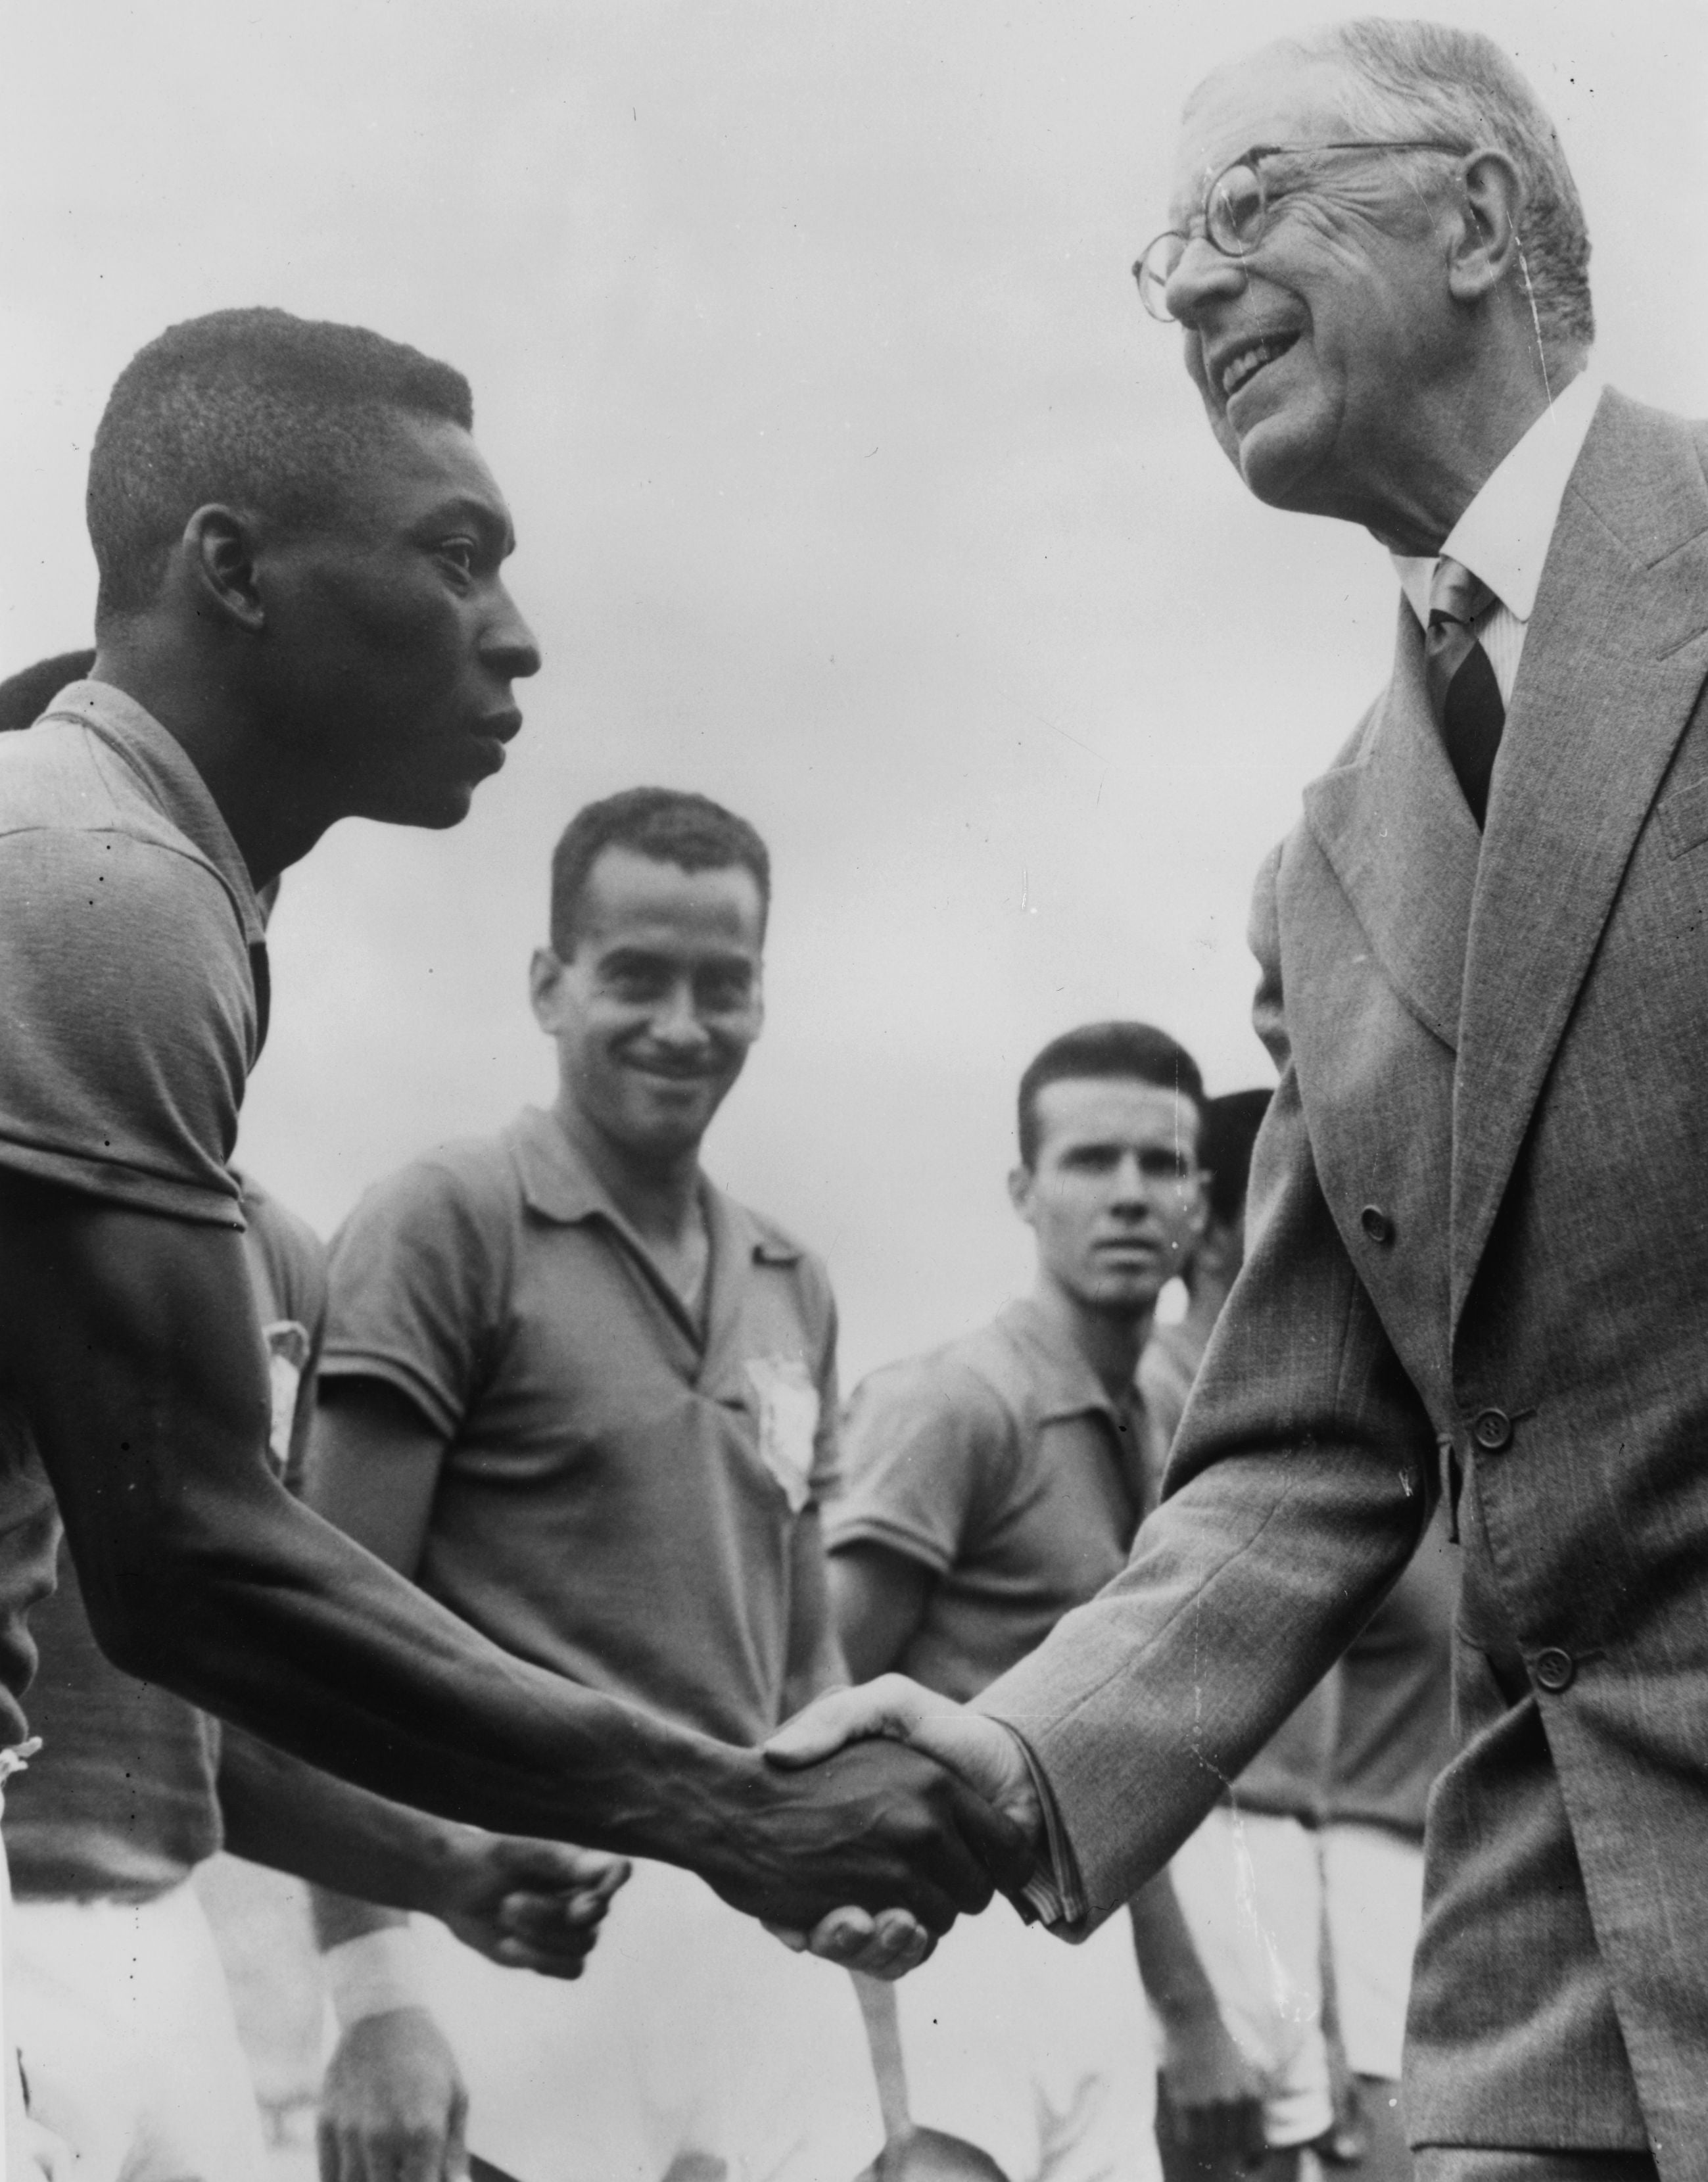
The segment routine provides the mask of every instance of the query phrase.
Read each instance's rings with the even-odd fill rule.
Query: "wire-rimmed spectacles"
[[[1284,157],[1306,158],[1324,152],[1436,151],[1462,155],[1468,147],[1456,141],[1429,140],[1339,140],[1312,145],[1262,145],[1251,147],[1218,171],[1206,191],[1202,208],[1190,231],[1167,230],[1151,241],[1132,268],[1144,307],[1156,320],[1172,320],[1165,291],[1190,241],[1200,233],[1220,254],[1234,258],[1245,256],[1259,245],[1268,228],[1279,192],[1272,190],[1264,173],[1265,162]]]

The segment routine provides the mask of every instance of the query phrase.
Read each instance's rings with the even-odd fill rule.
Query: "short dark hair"
[[[1207,1199],[1212,1221],[1230,1227],[1242,1216],[1247,1197],[1252,1152],[1257,1133],[1274,1094],[1269,1088],[1254,1088],[1228,1094],[1209,1100],[1205,1107],[1200,1143],[1200,1163],[1208,1171]]]
[[[197,507],[219,501],[263,510],[288,522],[321,523],[341,510],[348,484],[364,468],[399,413],[473,427],[472,396],[466,379],[451,367],[363,328],[299,318],[278,308],[225,309],[175,324],[138,352],[115,382],[93,440],[85,507],[99,574],[97,617],[139,612],[157,597],[172,548]]]
[[[86,678],[97,656],[92,649],[61,653],[38,662],[0,681],[0,734],[29,728],[42,713],[59,690],[69,684]]]
[[[1190,1099],[1202,1116],[1206,1102],[1201,1071],[1188,1052],[1169,1034],[1148,1024],[1113,1020],[1083,1026],[1053,1038],[1032,1061],[1019,1080],[1018,1119],[1020,1160],[1029,1171],[1034,1166],[1041,1139],[1037,1106],[1039,1094],[1050,1083],[1062,1080],[1093,1078],[1131,1079],[1173,1091]]]
[[[759,890],[762,917],[769,915],[771,861],[764,842],[751,825],[703,795],[655,787],[636,787],[588,805],[573,817],[557,844],[552,862],[550,936],[552,950],[563,960],[573,953],[577,937],[576,921],[591,867],[603,850],[615,846],[689,872],[740,867],[751,873]]]

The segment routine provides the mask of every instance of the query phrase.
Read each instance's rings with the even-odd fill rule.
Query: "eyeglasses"
[[[1469,147],[1444,140],[1345,140],[1312,145],[1252,147],[1219,171],[1212,180],[1191,231],[1167,230],[1151,240],[1132,268],[1142,303],[1151,316],[1165,323],[1172,320],[1166,290],[1195,234],[1200,233],[1219,253],[1233,258],[1247,255],[1260,244],[1270,224],[1277,197],[1289,191],[1273,191],[1264,173],[1265,162],[1284,157],[1306,158],[1324,152],[1434,151],[1461,154]]]

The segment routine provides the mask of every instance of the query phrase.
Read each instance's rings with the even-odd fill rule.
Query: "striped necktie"
[[[1460,562],[1444,557],[1439,563],[1431,587],[1425,645],[1425,675],[1432,707],[1450,761],[1478,828],[1483,823],[1491,775],[1505,722],[1505,706],[1493,667],[1473,629],[1474,621],[1496,601],[1490,589]]]

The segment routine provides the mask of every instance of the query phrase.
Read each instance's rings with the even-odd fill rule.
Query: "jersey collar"
[[[238,913],[247,944],[253,950],[265,942],[262,916],[248,869],[215,800],[188,754],[166,728],[136,701],[111,684],[88,678],[68,684],[56,695],[42,718],[74,720],[90,730],[127,765],[167,818],[202,853],[227,887]]]

